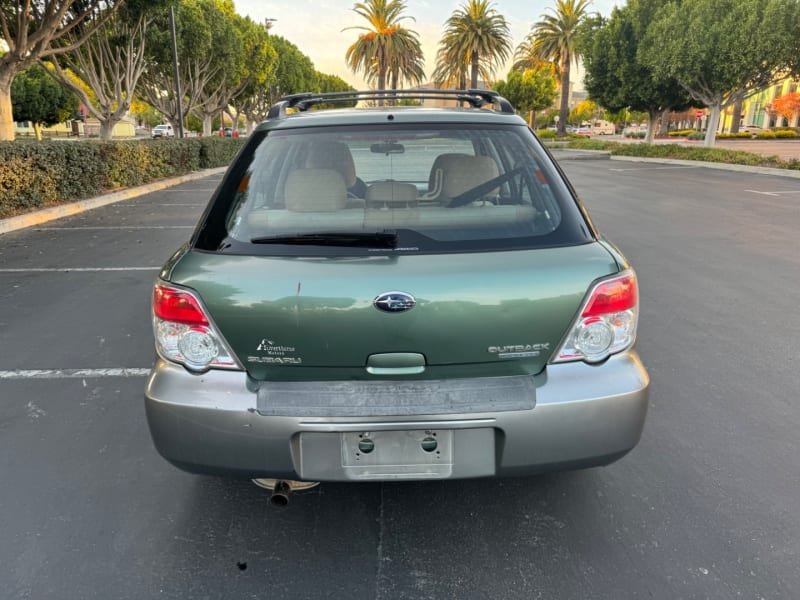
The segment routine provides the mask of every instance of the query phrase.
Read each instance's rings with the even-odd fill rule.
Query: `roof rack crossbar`
[[[476,108],[481,108],[490,104],[499,112],[513,114],[514,110],[510,102],[492,90],[479,90],[475,89],[459,90],[421,89],[420,88],[399,90],[375,90],[317,93],[306,93],[289,95],[282,98],[270,108],[267,119],[285,117],[287,109],[292,108],[302,112],[317,104],[328,103],[342,103],[352,101],[370,100],[415,99],[421,100],[428,99],[451,99],[467,103]]]

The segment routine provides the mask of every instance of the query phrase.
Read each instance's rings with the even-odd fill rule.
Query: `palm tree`
[[[433,79],[437,86],[446,88],[467,89],[467,76],[469,69],[468,57],[461,55],[455,48],[444,45],[444,41],[441,41],[440,47],[437,51],[436,64],[435,68],[432,74]]]
[[[578,60],[577,41],[580,24],[587,14],[587,8],[592,0],[556,0],[556,8],[551,10],[553,14],[544,14],[539,21],[532,26],[532,30],[516,51],[518,65],[527,60],[540,60],[551,61],[558,64],[561,78],[561,95],[558,128],[558,135],[563,136],[569,112],[569,88],[571,63]]]
[[[364,31],[346,52],[346,63],[354,73],[361,71],[367,80],[377,82],[377,90],[386,90],[387,75],[392,75],[392,85],[396,86],[401,78],[413,82],[421,80],[424,76],[422,69],[423,56],[417,33],[400,25],[400,21],[409,17],[401,15],[406,7],[405,0],[365,0],[355,4],[352,10],[368,21],[369,26],[358,26],[345,29],[359,29]]]
[[[486,80],[490,79],[495,63],[505,61],[512,52],[510,32],[505,18],[491,6],[490,0],[466,0],[465,4],[455,11],[445,23],[445,29],[437,56],[437,73],[451,75],[460,73],[462,66],[470,65],[470,87],[477,88],[479,74]]]
[[[419,42],[416,38],[412,38],[410,45],[391,57],[388,69],[390,80],[390,89],[397,89],[399,84],[404,80],[411,86],[419,84],[425,77],[423,66],[423,53]]]

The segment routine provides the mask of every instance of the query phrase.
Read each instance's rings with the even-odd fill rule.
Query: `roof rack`
[[[310,109],[313,105],[327,103],[342,103],[369,100],[401,100],[450,99],[470,104],[473,108],[480,108],[492,104],[495,110],[502,113],[513,114],[514,109],[510,102],[494,91],[473,89],[463,90],[422,89],[418,88],[405,90],[374,90],[320,93],[304,93],[285,96],[272,105],[267,115],[267,119],[281,118],[286,116],[288,108],[303,112]]]

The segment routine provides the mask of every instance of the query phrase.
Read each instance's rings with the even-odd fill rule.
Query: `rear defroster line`
[[[150,372],[150,368],[97,368],[93,369],[45,369],[25,370],[21,369],[13,370],[4,370],[0,371],[0,380],[43,379],[100,378],[104,378],[119,377],[123,378],[144,377]]]

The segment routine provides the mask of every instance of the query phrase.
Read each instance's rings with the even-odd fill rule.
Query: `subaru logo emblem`
[[[373,300],[373,305],[378,309],[385,312],[394,313],[408,311],[416,305],[416,299],[411,295],[403,292],[395,291],[382,293]]]

